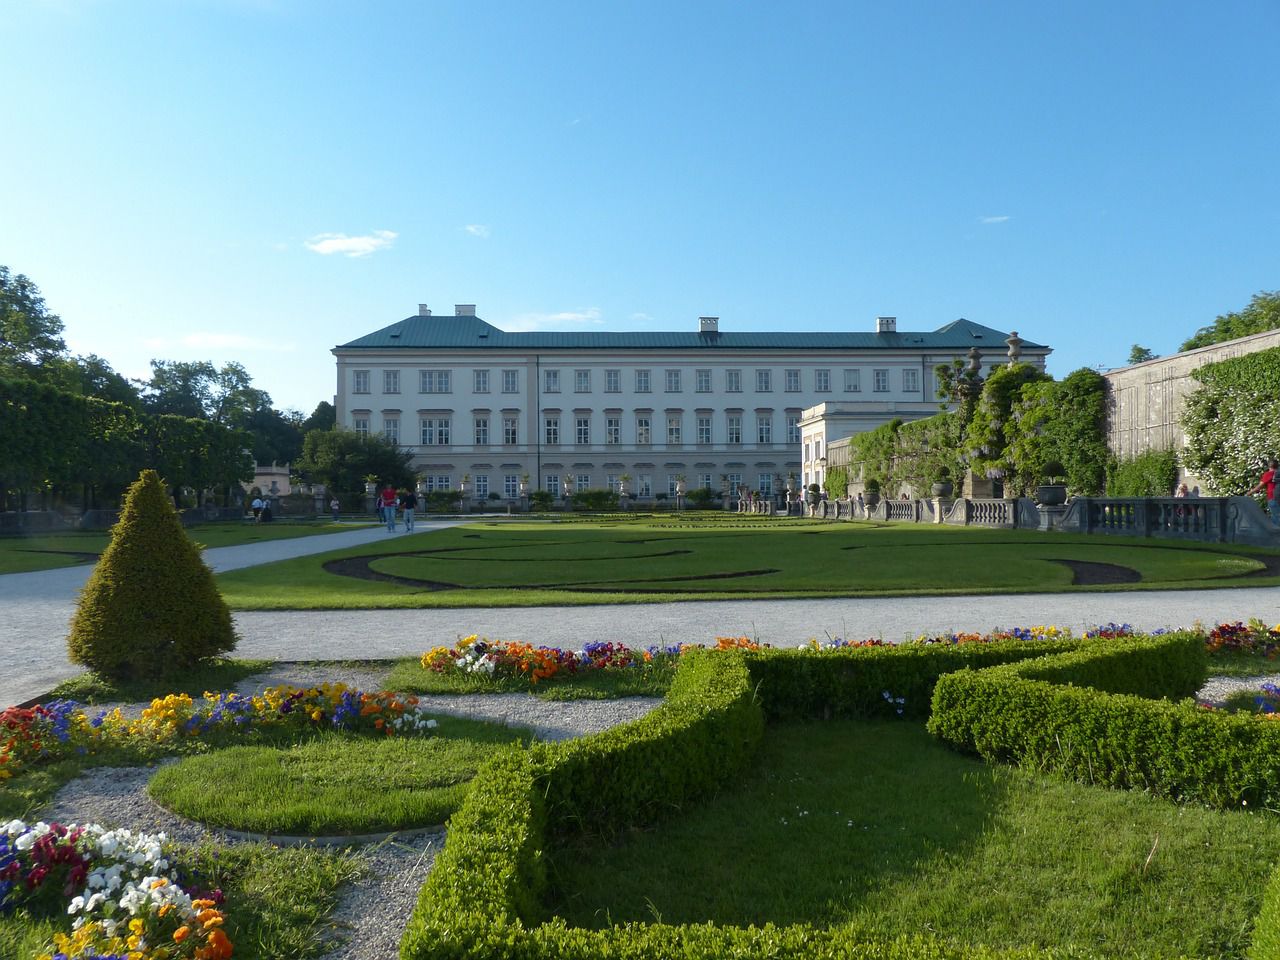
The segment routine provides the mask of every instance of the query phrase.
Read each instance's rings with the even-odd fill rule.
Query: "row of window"
[[[452,392],[452,369],[419,370],[419,394],[447,394]],[[665,369],[663,380],[665,393],[683,393],[684,369]],[[653,370],[636,368],[633,373],[633,392],[652,393]],[[813,372],[813,393],[832,393],[832,369],[817,369]],[[844,392],[856,393],[862,391],[861,368],[847,368],[842,371]],[[754,371],[756,393],[773,392],[775,370],[762,368]],[[694,392],[713,393],[713,370],[697,368],[694,372]],[[743,392],[743,370],[727,368],[724,372],[724,393]],[[573,370],[573,389],[575,393],[590,393],[592,389],[592,369]],[[382,370],[383,394],[401,393],[401,370]],[[512,394],[519,393],[519,370],[505,368],[501,373],[501,393]],[[542,370],[544,393],[561,393],[561,369]],[[912,393],[919,391],[919,370],[905,367],[901,371],[901,391]],[[622,369],[605,369],[604,374],[604,393],[622,392]],[[354,370],[352,390],[354,394],[370,394],[371,370]],[[888,392],[890,388],[890,369],[878,368],[872,370],[872,392]],[[478,394],[490,393],[490,369],[474,369],[472,392]],[[801,392],[801,369],[783,370],[784,392]]]
[[[432,416],[420,418],[420,445],[425,446],[448,446],[452,444],[452,417]],[[592,418],[588,416],[573,417],[572,443],[581,446],[592,445]],[[648,415],[637,415],[634,420],[636,445],[651,445],[654,441],[654,419]],[[712,417],[698,415],[694,423],[694,442],[703,445],[716,443]],[[543,417],[543,444],[550,446],[562,444],[561,416],[552,415]],[[725,418],[724,443],[743,444],[743,415],[729,413]],[[684,442],[683,416],[669,415],[665,420],[665,444],[678,446]],[[773,417],[765,412],[755,416],[755,443],[773,444]],[[472,421],[474,446],[490,445],[490,417],[476,415]],[[519,445],[519,417],[502,417],[502,446]],[[622,417],[605,417],[604,444],[620,445],[622,441]],[[383,436],[395,443],[401,443],[400,417],[383,416]],[[800,443],[799,414],[786,414],[786,444]],[[366,437],[370,432],[369,417],[356,416],[351,423],[354,432]]]
[[[470,477],[467,493],[479,499],[485,499],[497,489],[491,486],[489,474],[475,474]],[[629,493],[642,498],[653,497],[655,491],[653,475],[641,473],[635,477]],[[448,474],[424,475],[425,488],[429,492],[457,489]],[[569,474],[573,493],[596,488],[599,483],[591,473]],[[548,472],[543,478],[543,489],[555,496],[565,493],[565,476]],[[520,476],[508,473],[501,477],[502,496],[512,500],[519,496]],[[776,478],[772,473],[761,473],[757,476],[755,490],[764,496],[773,496]],[[686,487],[686,492],[698,488],[713,489],[713,474],[703,473],[694,476],[692,483]],[[739,473],[727,474],[729,493],[735,497],[743,488],[743,475]],[[673,499],[677,494],[679,475],[669,473],[666,477],[666,494]],[[612,473],[605,475],[605,488],[620,492],[621,479],[619,474]]]

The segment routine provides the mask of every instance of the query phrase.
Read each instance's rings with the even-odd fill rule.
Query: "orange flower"
[[[190,927],[185,925],[175,930],[173,934],[173,939],[176,943],[180,944],[187,939],[191,932]]]

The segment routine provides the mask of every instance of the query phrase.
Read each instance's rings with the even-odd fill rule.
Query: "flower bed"
[[[148,744],[172,745],[195,739],[224,742],[280,729],[341,729],[389,736],[397,734],[427,735],[437,724],[418,708],[417,697],[402,697],[386,691],[367,693],[336,683],[306,689],[283,685],[267,689],[253,698],[233,693],[207,693],[199,703],[186,694],[173,694],[153,700],[137,719],[127,718],[120,709],[90,713],[73,701],[59,700],[29,708],[12,707],[0,713],[0,780],[8,779],[27,766],[117,748]]]
[[[205,892],[185,889],[166,855],[164,834],[152,835],[124,830],[107,830],[97,824],[70,826],[14,820],[0,827],[0,913],[22,908],[32,912],[72,918],[69,931],[56,933],[50,951],[39,960],[181,960],[221,960],[232,956],[233,945],[222,930],[225,918],[219,907],[223,896],[219,890]]]

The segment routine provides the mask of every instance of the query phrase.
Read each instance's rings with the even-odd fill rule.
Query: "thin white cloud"
[[[391,245],[398,235],[395,231],[384,230],[376,230],[371,233],[360,236],[350,236],[340,233],[324,233],[313,236],[304,243],[307,249],[322,255],[340,254],[354,258],[366,257]]]
[[[629,319],[634,322],[646,323],[652,321],[653,317],[646,313],[642,312],[637,312],[632,314],[631,314]]]
[[[549,314],[541,313],[522,314],[503,324],[503,329],[510,332],[526,332],[546,330],[562,330],[604,325],[599,308],[592,307],[577,311],[569,311]]]
[[[490,234],[490,229],[487,225],[479,224],[467,224],[463,229],[470,235],[483,239],[489,238]]]
[[[997,216],[984,216],[979,218],[979,222],[983,224],[997,224],[1006,222],[1010,220],[1012,216],[1006,215],[1001,215]]]

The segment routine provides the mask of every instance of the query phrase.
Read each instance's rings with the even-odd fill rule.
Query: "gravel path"
[[[331,918],[336,940],[322,960],[381,960],[398,955],[399,942],[422,885],[445,838],[443,829],[398,835],[357,849],[367,870],[359,880],[343,887]],[[67,823],[95,822],[154,833],[162,832],[181,844],[197,844],[206,840],[223,843],[242,842],[237,838],[170,813],[151,800],[146,788],[155,768],[95,768],[65,785],[42,815],[46,820]],[[487,720],[529,728],[541,739],[564,739],[595,732],[643,716],[661,702],[658,698],[547,702],[525,693],[484,695],[419,696],[420,704],[430,711]],[[323,665],[279,662],[266,671],[239,682],[237,692],[249,695],[282,683],[310,686],[325,682],[340,682],[366,690],[381,690],[390,668],[364,665]],[[144,705],[128,704],[121,707],[136,714]]]

